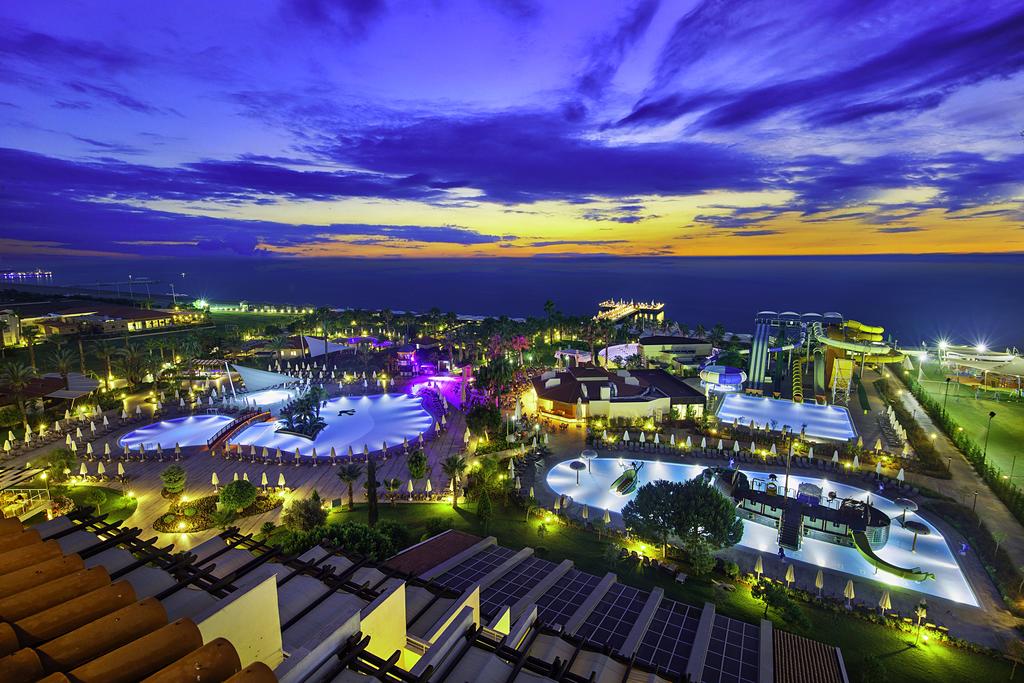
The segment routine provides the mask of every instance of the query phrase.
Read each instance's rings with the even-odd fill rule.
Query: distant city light
[[[985,353],[988,349],[987,345],[983,342],[980,342],[976,344],[976,351],[980,353]]]
[[[194,303],[195,307],[200,309],[204,309],[209,308],[209,303],[207,300],[200,298],[202,299],[197,299]]]
[[[940,339],[938,342],[938,348],[943,351],[947,350],[949,346],[949,344],[948,340],[944,339]]]

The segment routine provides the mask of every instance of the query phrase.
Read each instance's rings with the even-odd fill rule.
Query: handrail
[[[228,437],[242,427],[250,424],[260,418],[265,421],[273,416],[269,411],[259,410],[251,410],[241,414],[233,421],[216,432],[207,442],[207,449],[211,450],[223,440]]]

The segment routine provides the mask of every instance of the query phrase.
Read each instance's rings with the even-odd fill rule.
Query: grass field
[[[1013,465],[1014,454],[1019,453],[1024,440],[1024,403],[1010,399],[1003,394],[998,401],[991,398],[974,399],[974,388],[964,385],[958,386],[954,383],[950,386],[946,409],[948,413],[979,445],[983,445],[990,411],[996,412],[989,437],[987,453],[990,460],[994,465],[1008,475]],[[935,363],[925,365],[925,373],[922,385],[942,404],[946,390],[944,376]],[[1024,484],[1024,458],[1020,458],[1014,469],[1013,476],[1016,484]]]
[[[528,546],[543,550],[542,556],[554,562],[571,559],[577,568],[600,576],[610,571],[615,572],[621,582],[648,589],[660,586],[668,597],[694,605],[714,602],[719,613],[756,623],[763,615],[763,604],[753,599],[746,587],[730,593],[714,586],[710,580],[691,577],[683,585],[660,573],[646,572],[610,558],[616,549],[610,542],[597,539],[594,535],[552,523],[543,538],[538,537],[536,519],[528,525],[521,514],[495,510],[495,517],[486,533],[479,525],[471,503],[454,510],[449,504],[380,505],[381,519],[399,521],[409,532],[413,543],[426,533],[426,522],[432,518],[446,518],[457,529],[480,535],[494,535],[500,544],[516,549]],[[915,647],[909,635],[855,618],[846,618],[814,607],[806,610],[811,626],[800,635],[841,646],[851,682],[861,681],[865,657],[875,656],[882,660],[887,676],[872,681],[931,682],[953,680],[1008,680],[1010,668],[1006,662],[938,644],[924,642]],[[365,507],[357,506],[352,513],[346,511],[331,513],[329,523],[350,520],[366,522]],[[781,628],[792,629],[778,622]]]

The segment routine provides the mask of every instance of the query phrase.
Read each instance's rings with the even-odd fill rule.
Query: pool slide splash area
[[[721,422],[730,424],[735,422],[748,427],[752,420],[757,428],[767,427],[773,431],[780,431],[785,427],[795,434],[804,429],[807,437],[837,441],[845,441],[856,438],[857,433],[848,410],[841,406],[794,402],[786,400],[752,396],[733,393],[723,397],[717,416]]]
[[[915,513],[907,512],[907,518],[928,525],[930,534],[917,536],[914,552],[914,534],[896,521],[904,512],[895,502],[858,488],[818,477],[790,475],[790,488],[795,489],[802,483],[810,483],[820,487],[823,492],[835,491],[838,497],[867,501],[893,519],[887,544],[874,552],[877,557],[894,567],[915,567],[935,575],[935,579],[922,581],[892,573],[874,565],[855,547],[842,546],[811,538],[804,538],[799,550],[787,551],[788,557],[821,567],[973,606],[979,604],[950,548],[939,530]],[[617,513],[637,494],[618,495],[610,487],[632,464],[618,459],[598,458],[589,461],[590,469],[579,472],[580,485],[576,485],[577,472],[570,467],[570,461],[559,463],[548,472],[547,483],[556,494],[564,494],[579,504],[587,504],[590,508]],[[700,475],[707,468],[699,465],[642,461],[644,466],[638,473],[638,485],[658,480],[685,481]],[[744,519],[744,533],[739,545],[761,552],[773,554],[778,551],[778,529]],[[767,479],[767,473],[742,470],[751,479]]]

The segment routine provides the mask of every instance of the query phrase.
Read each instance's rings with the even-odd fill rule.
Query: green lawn
[[[975,399],[973,387],[955,385],[950,386],[946,409],[949,414],[980,446],[984,444],[989,412],[994,410],[997,414],[992,423],[987,452],[989,458],[994,465],[1008,475],[1012,467],[1014,454],[1019,452],[1024,440],[1024,403],[1008,399],[1006,395],[1001,395],[999,401],[989,398]],[[946,390],[944,376],[936,364],[930,363],[925,365],[925,374],[922,385],[942,404]],[[1014,467],[1014,480],[1019,485],[1024,483],[1024,457]],[[986,396],[994,396],[990,391]]]
[[[77,509],[91,510],[92,506],[86,502],[89,494],[97,490],[103,491],[106,495],[106,500],[100,512],[107,515],[107,521],[123,521],[133,514],[137,507],[136,499],[123,496],[120,490],[106,487],[86,486],[75,486],[67,488],[67,494],[75,503]],[[36,524],[46,520],[46,513],[40,513],[27,520],[26,524]]]
[[[805,610],[812,626],[800,635],[840,646],[852,683],[860,682],[862,663],[865,657],[875,654],[883,660],[889,680],[902,682],[960,680],[1008,680],[1010,667],[1002,661],[933,643],[914,647],[911,636],[854,618],[844,618],[821,609],[809,608]],[[528,546],[545,549],[543,557],[555,562],[571,558],[577,568],[600,576],[613,570],[621,582],[645,588],[662,587],[667,596],[693,605],[714,602],[719,613],[753,622],[762,618],[763,606],[743,587],[730,593],[717,588],[708,580],[691,578],[683,585],[662,574],[643,571],[609,559],[609,543],[590,534],[552,523],[543,539],[538,537],[536,519],[527,526],[522,515],[497,510],[489,531],[502,545],[516,549]],[[394,506],[385,503],[380,506],[381,520],[395,520],[409,530],[412,542],[417,542],[426,532],[427,519],[442,517],[452,521],[454,528],[485,536],[473,512],[473,504],[465,504],[457,511],[446,504],[401,504]],[[365,506],[358,506],[351,514],[346,511],[331,513],[328,522],[341,522],[347,519],[366,522]]]

